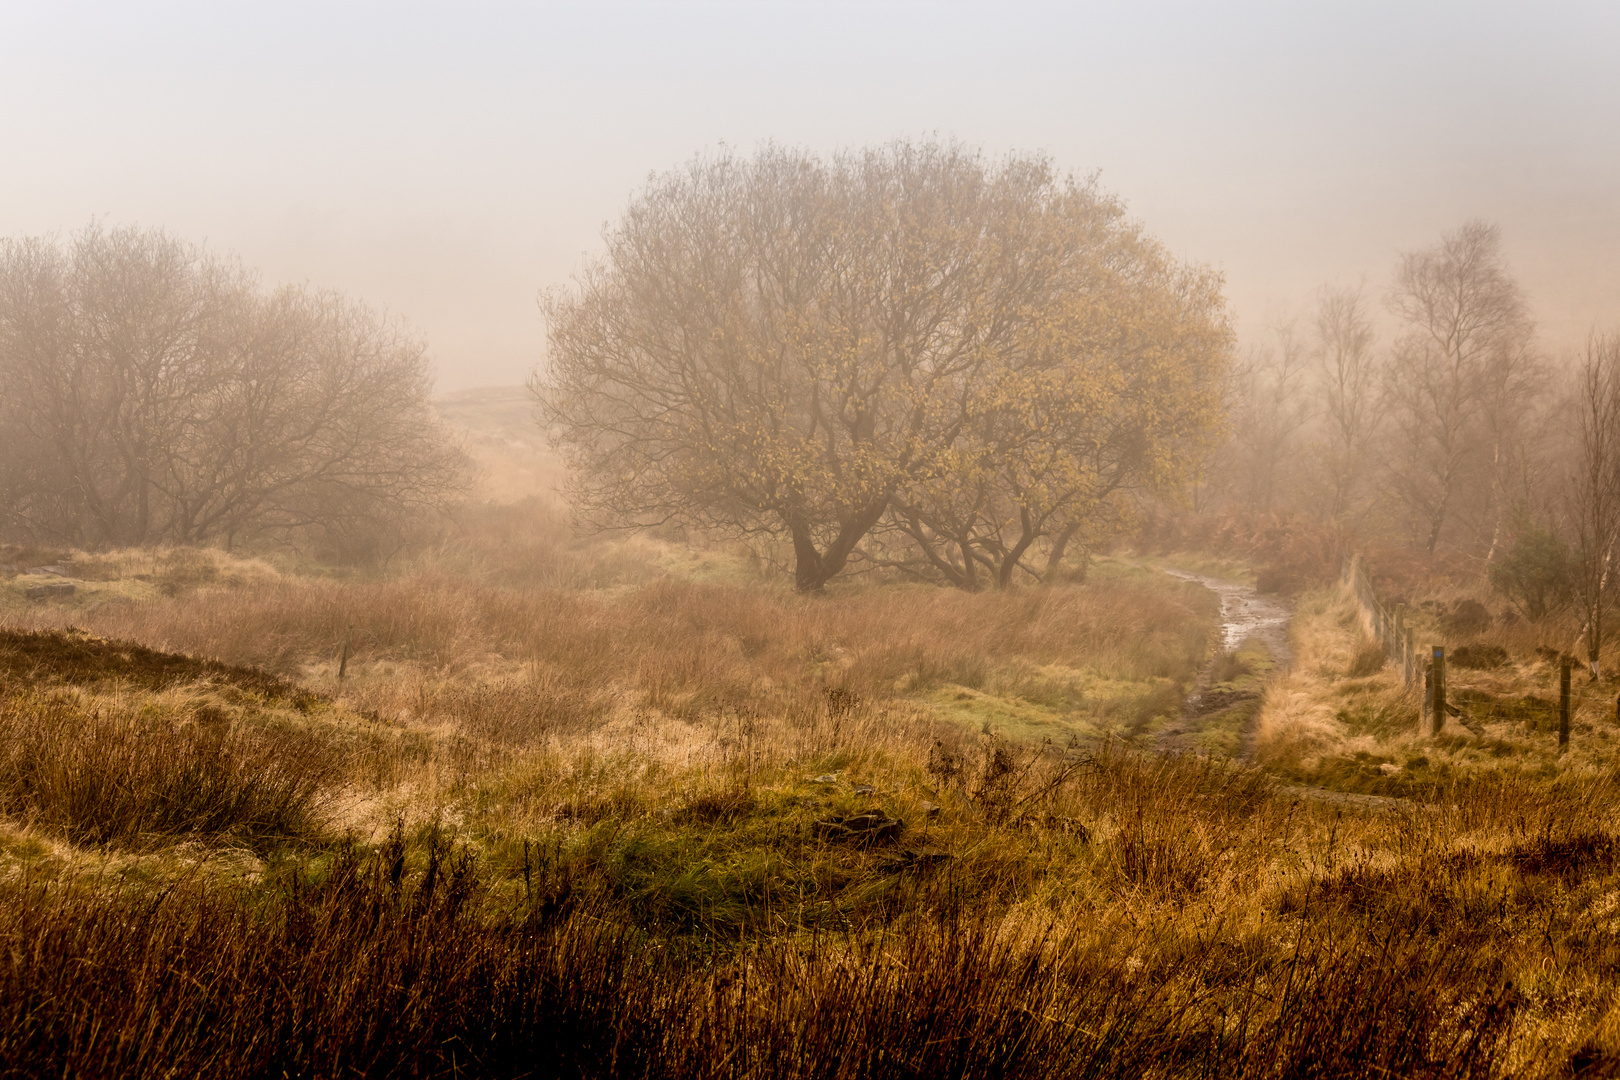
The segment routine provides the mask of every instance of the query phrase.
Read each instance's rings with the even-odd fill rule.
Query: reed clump
[[[224,709],[206,702],[165,710],[137,701],[89,698],[73,691],[0,690],[0,812],[82,846],[138,846],[157,840],[200,838],[237,843],[262,850],[319,833],[322,783],[332,773],[327,741],[290,727],[280,730],[242,726]]]

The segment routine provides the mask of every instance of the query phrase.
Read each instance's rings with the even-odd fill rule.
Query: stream
[[[1292,656],[1288,641],[1288,628],[1293,609],[1282,599],[1259,594],[1253,585],[1176,569],[1160,568],[1173,577],[1200,585],[1217,594],[1221,603],[1222,647],[1230,651],[1249,638],[1260,640],[1270,651],[1280,673],[1291,664]],[[1166,752],[1198,751],[1188,736],[1195,736],[1208,715],[1232,701],[1211,701],[1210,679],[1217,659],[1213,658],[1200,670],[1197,686],[1186,698],[1181,725],[1160,734],[1159,749]],[[1299,798],[1338,806],[1394,812],[1409,805],[1406,799],[1337,791],[1283,782],[1280,789]],[[1238,759],[1251,761],[1255,734],[1252,718],[1242,733]]]
[[[1287,630],[1292,611],[1282,599],[1260,595],[1254,585],[1165,567],[1166,574],[1211,590],[1219,599],[1223,651],[1231,652],[1247,640],[1257,640],[1269,651],[1278,671],[1286,669],[1291,660]],[[1257,686],[1252,689],[1216,689],[1214,673],[1221,659],[1217,654],[1201,665],[1194,688],[1185,697],[1180,723],[1159,733],[1156,745],[1163,752],[1209,751],[1211,733],[1228,722],[1223,711],[1246,702],[1255,702],[1234,745],[1226,742],[1227,751],[1244,760],[1251,759],[1255,736],[1256,711],[1262,690]]]
[[[1279,668],[1285,668],[1292,662],[1288,641],[1288,625],[1292,612],[1288,604],[1279,598],[1259,594],[1253,585],[1175,569],[1164,569],[1170,576],[1198,584],[1217,594],[1220,600],[1223,648],[1230,651],[1246,639],[1254,638],[1262,642],[1271,653]]]

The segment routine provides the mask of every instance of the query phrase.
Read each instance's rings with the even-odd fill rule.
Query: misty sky
[[[544,352],[536,292],[567,281],[646,176],[723,142],[746,152],[766,138],[825,151],[908,136],[955,137],[991,151],[1046,150],[1065,168],[1092,173],[1177,254],[1221,268],[1245,334],[1305,308],[1320,284],[1361,279],[1381,298],[1397,252],[1426,245],[1470,216],[1494,220],[1553,351],[1620,324],[1620,4],[1320,4],[710,3],[588,4],[0,3],[0,236],[73,231],[97,216],[109,224],[155,225],[240,256],[267,279],[335,287],[403,315],[428,337],[444,390],[521,382]]]

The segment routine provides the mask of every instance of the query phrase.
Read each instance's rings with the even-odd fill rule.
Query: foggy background
[[[443,390],[520,382],[544,353],[536,291],[565,282],[645,177],[722,142],[747,153],[767,138],[824,152],[907,136],[955,137],[991,151],[1046,149],[1063,168],[1093,172],[1178,256],[1219,267],[1245,334],[1304,309],[1321,284],[1362,279],[1381,302],[1396,257],[1477,216],[1501,224],[1508,264],[1525,289],[1551,352],[1620,322],[1620,83],[1613,77],[1620,13],[1605,4],[1205,4],[683,3],[646,4],[266,5],[0,3],[0,236],[74,231],[96,216],[109,225],[157,226],[239,256],[266,279],[333,287],[405,316],[426,335]]]

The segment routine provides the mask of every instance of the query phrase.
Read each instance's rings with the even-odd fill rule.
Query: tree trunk
[[[963,559],[963,579],[961,587],[967,591],[972,592],[978,591],[977,569],[970,547],[966,541],[962,541],[959,545]]]
[[[802,593],[820,592],[826,579],[822,571],[822,559],[814,544],[807,527],[801,525],[789,526],[795,553],[795,589]]]
[[[889,496],[886,492],[883,497],[871,503],[840,523],[840,531],[825,552],[818,552],[807,522],[791,519],[787,522],[795,553],[795,588],[802,593],[820,593],[826,584],[843,569],[858,543],[876,524],[888,506]]]
[[[1074,522],[1062,529],[1055,537],[1048,555],[1047,564],[1047,574],[1048,580],[1052,580],[1066,552],[1066,548],[1080,527],[1080,522]],[[1082,561],[1081,580],[1084,580],[1084,573],[1087,560]]]
[[[997,586],[1004,589],[1010,587],[1013,575],[1022,558],[1039,534],[1033,525],[1027,508],[1022,508],[1020,514],[1022,534],[1018,542],[1007,552],[1000,565],[997,580]]]

